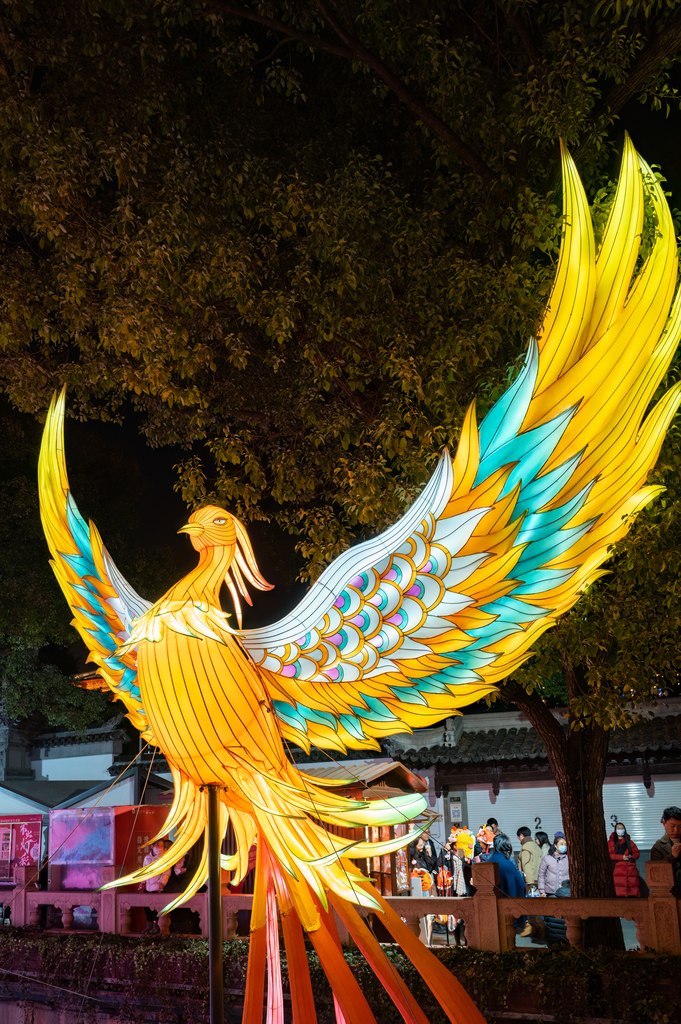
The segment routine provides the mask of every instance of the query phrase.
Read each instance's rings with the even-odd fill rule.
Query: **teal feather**
[[[304,719],[292,705],[282,701],[277,700],[273,700],[272,704],[276,714],[283,722],[304,733],[307,734],[307,725]]]
[[[529,596],[552,589],[567,581],[576,571],[576,567],[564,570],[552,569],[543,569],[523,573],[524,584],[513,589],[512,595],[525,595]]]
[[[557,496],[574,473],[584,453],[583,449],[569,460],[542,476],[525,481],[519,494],[515,512],[519,515],[530,509],[542,508]]]
[[[515,437],[520,429],[530,404],[535,385],[538,368],[538,347],[535,339],[531,337],[523,367],[515,381],[498,400],[481,423],[479,429],[480,452],[482,458],[496,450]]]
[[[520,545],[530,542],[535,542],[553,534],[570,521],[584,504],[593,486],[593,480],[581,490],[577,495],[560,507],[528,516],[524,521],[516,543]]]
[[[346,714],[339,715],[339,721],[349,734],[359,740],[368,740],[368,738],[364,732],[358,719]]]

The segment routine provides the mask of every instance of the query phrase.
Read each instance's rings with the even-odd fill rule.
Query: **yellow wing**
[[[627,137],[619,183],[598,256],[586,197],[571,156],[563,151],[565,229],[556,277],[538,340],[531,339],[524,369],[478,427],[473,405],[467,413],[453,466],[446,452],[428,486],[403,519],[381,536],[347,551],[325,571],[300,605],[276,626],[242,632],[242,640],[265,677],[283,735],[302,746],[377,748],[377,738],[434,722],[485,694],[529,657],[531,644],[595,581],[612,545],[628,531],[633,516],[662,489],[643,486],[681,399],[681,384],[669,390],[646,417],[647,408],[671,361],[681,333],[681,299],[676,295],[677,255],[672,221],[663,192]],[[657,222],[656,238],[644,265],[635,273],[643,223],[645,191]]]
[[[92,522],[88,526],[81,517],[69,489],[64,453],[63,435],[65,394],[63,390],[51,403],[43,436],[39,464],[39,492],[42,523],[52,558],[51,565],[74,615],[72,622],[90,651],[89,660],[97,664],[103,677],[115,695],[125,703],[132,723],[149,742],[157,743],[149,729],[136,683],[136,650],[119,650],[129,637],[132,621],[151,607],[128,584],[117,569]]]

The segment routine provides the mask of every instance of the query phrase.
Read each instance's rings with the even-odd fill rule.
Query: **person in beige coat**
[[[538,845],[533,841],[530,829],[526,827],[522,827],[516,832],[521,844],[521,851],[518,857],[518,867],[524,876],[528,892],[532,887],[537,888],[538,875],[542,857],[542,853]]]
[[[527,894],[537,889],[538,875],[542,857],[542,851],[532,837],[530,828],[522,827],[516,832],[521,845],[521,851],[518,857],[518,867],[524,876]],[[524,937],[529,936],[535,930],[536,920],[532,918],[528,918],[520,935]]]

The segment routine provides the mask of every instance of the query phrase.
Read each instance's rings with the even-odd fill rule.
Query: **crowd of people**
[[[552,842],[546,832],[539,830],[534,835],[526,825],[518,828],[516,833],[520,848],[516,858],[510,838],[500,830],[497,819],[491,817],[475,834],[465,826],[455,826],[441,849],[426,831],[408,847],[413,891],[415,882],[422,894],[445,896],[471,896],[473,863],[489,861],[498,864],[500,894],[510,897],[554,897],[571,896],[568,846],[564,831],[555,831]],[[623,822],[618,821],[608,841],[616,895],[622,897],[636,897],[646,894],[647,889],[637,867],[640,851]],[[661,819],[665,834],[652,846],[651,860],[664,860],[673,866],[674,895],[681,899],[681,807],[671,806],[664,809]],[[141,884],[140,888],[150,892],[182,892],[192,872],[185,856],[170,868]],[[197,931],[197,923],[189,918],[190,912],[180,909],[174,915],[184,914],[189,919],[173,922],[173,930],[186,932]],[[168,840],[162,840],[153,845],[144,860],[145,867],[161,856],[170,844]],[[159,932],[157,912],[146,907],[147,933]],[[530,935],[534,927],[529,918],[521,917],[515,920],[522,936]],[[453,917],[447,919],[450,932],[460,930],[460,921]]]
[[[568,846],[564,831],[555,831],[552,842],[545,831],[536,831],[533,838],[530,828],[523,826],[516,831],[521,848],[516,858],[510,838],[501,831],[496,818],[490,818],[475,834],[463,825],[453,828],[448,841],[440,851],[427,833],[410,846],[411,878],[420,878],[423,893],[454,896],[471,895],[472,863],[489,861],[499,864],[499,893],[509,897],[534,896],[543,898],[571,896]],[[647,887],[638,870],[639,850],[623,822],[617,822],[608,842],[616,895],[622,897],[636,897],[647,894]],[[665,860],[673,866],[674,895],[681,899],[681,807],[671,806],[664,809],[661,820],[665,833],[652,847],[650,860]],[[564,924],[554,918],[544,917],[547,941],[565,941]],[[515,920],[521,936],[529,936],[535,927],[529,918],[521,917]]]

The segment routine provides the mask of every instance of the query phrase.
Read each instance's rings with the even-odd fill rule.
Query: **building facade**
[[[476,830],[492,815],[515,844],[517,828],[524,826],[552,834],[562,828],[559,798],[543,742],[521,711],[456,716],[438,727],[392,737],[384,745],[393,757],[423,774],[432,773],[435,797],[442,802],[445,830],[458,822]],[[681,699],[675,698],[645,710],[645,719],[631,728],[612,730],[603,794],[606,830],[609,835],[617,821],[623,821],[644,856],[662,833],[661,814],[666,805],[681,805]],[[562,722],[565,710],[553,712]],[[591,822],[583,823],[588,834]]]

